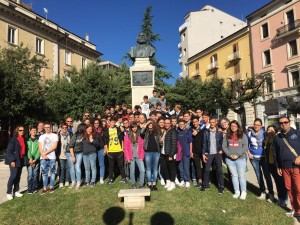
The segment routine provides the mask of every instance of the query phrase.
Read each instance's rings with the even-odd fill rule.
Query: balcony
[[[188,22],[186,22],[180,26],[179,29],[179,33],[180,33],[187,28],[188,24]]]
[[[296,20],[292,23],[286,25],[282,27],[277,29],[277,38],[282,37],[289,36],[287,35],[293,34],[299,32],[300,32],[300,19]]]
[[[219,62],[215,61],[214,62],[208,65],[207,68],[208,71],[213,71],[218,69],[218,63]]]
[[[200,76],[200,71],[198,70],[196,70],[192,72],[191,75],[192,77],[196,76]]]
[[[178,49],[181,49],[182,47],[182,43],[179,43],[178,45]]]
[[[241,79],[241,74],[239,73],[235,74],[232,75],[228,77],[231,78],[233,81]]]
[[[232,54],[228,55],[227,60],[228,63],[237,61],[241,59],[241,55],[239,51],[237,51]]]

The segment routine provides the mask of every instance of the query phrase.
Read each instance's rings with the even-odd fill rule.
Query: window
[[[195,65],[195,69],[196,71],[199,70],[199,63],[198,61]]]
[[[238,43],[235,43],[233,46],[233,53],[239,52],[238,51]]]
[[[296,56],[298,55],[297,42],[298,41],[294,40],[288,43],[288,52],[289,50],[288,55],[290,57]]]
[[[273,81],[271,77],[269,77],[271,78],[266,81],[266,89],[267,93],[273,92]]]
[[[299,71],[293,71],[295,72],[291,72],[292,78],[292,85],[293,87],[299,85]]]
[[[185,34],[184,32],[181,36],[181,41],[183,42],[185,39]]]
[[[67,65],[71,65],[71,52],[67,50],[65,52],[65,64]]]
[[[8,27],[8,42],[12,44],[17,44],[16,33],[17,33],[15,28],[11,27]]]
[[[266,66],[271,65],[271,55],[270,50],[267,50],[263,52],[263,58],[264,64],[262,65]]]
[[[39,38],[36,38],[36,53],[43,54],[44,54],[43,47],[43,40]]]
[[[261,35],[262,39],[264,39],[268,37],[269,37],[268,23],[266,23],[262,25],[261,28]]]
[[[186,48],[184,48],[183,52],[183,56],[187,55],[186,54]]]
[[[86,58],[82,58],[82,68],[86,68],[87,66],[87,62]]]

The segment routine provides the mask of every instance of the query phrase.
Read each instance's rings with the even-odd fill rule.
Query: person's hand
[[[34,163],[33,162],[32,158],[30,158],[29,163],[30,165]]]
[[[204,153],[203,157],[203,161],[206,163],[208,159],[206,155]]]
[[[238,159],[238,156],[236,155],[230,155],[230,158],[234,160]]]
[[[253,155],[249,152],[248,151],[248,155],[250,159],[253,159]]]
[[[299,166],[300,164],[300,156],[296,157],[296,158],[294,162],[295,165]]]
[[[282,169],[278,168],[277,171],[278,175],[281,176],[282,176]]]
[[[16,167],[16,163],[15,162],[11,162],[11,167],[14,168]]]
[[[123,126],[120,126],[120,127],[121,132],[125,132],[123,131],[125,130]]]
[[[43,156],[44,161],[45,160],[48,160],[49,159],[47,155]]]
[[[196,136],[198,132],[196,131],[198,130],[193,129],[192,135],[195,136]]]
[[[72,156],[72,162],[75,163],[76,163],[76,159],[75,156]]]
[[[104,150],[103,155],[103,156],[107,155],[108,151],[109,150]]]
[[[127,163],[130,164],[132,162],[129,160],[127,160]]]
[[[170,161],[174,160],[173,159],[173,158],[169,156],[168,159]]]
[[[222,154],[223,154],[223,151],[221,150],[217,153]]]
[[[193,152],[190,152],[190,158],[193,158]]]
[[[89,140],[91,142],[93,142],[94,139],[93,139],[92,135],[90,135]]]

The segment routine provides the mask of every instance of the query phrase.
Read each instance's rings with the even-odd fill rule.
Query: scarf
[[[25,154],[25,142],[23,137],[22,136],[18,136],[17,139],[19,142],[21,149],[21,153],[20,158],[23,158]]]
[[[256,149],[260,148],[262,147],[263,139],[263,131],[261,130],[260,129],[257,133],[253,130],[249,131],[251,132],[250,141],[250,145],[254,147]]]
[[[69,136],[70,138],[69,132],[60,132],[61,138],[61,143],[62,149],[65,153],[66,151],[66,149],[69,144],[70,139]]]

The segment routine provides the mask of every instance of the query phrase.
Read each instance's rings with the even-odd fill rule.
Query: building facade
[[[183,69],[179,76],[184,78],[189,74],[187,65],[188,59],[212,45],[228,36],[246,26],[246,23],[234,17],[211,6],[207,5],[198,11],[189,13],[184,17],[185,21],[179,28],[180,38],[180,43],[178,44],[178,48],[180,52],[179,63]]]
[[[244,80],[248,77],[252,77],[251,60],[249,37],[249,31],[248,27],[244,27],[236,32],[198,53],[192,57],[188,59],[188,77],[191,79],[199,79],[203,81],[209,81],[214,77],[224,79],[226,85],[229,83],[230,79],[235,80],[239,79]],[[250,103],[246,103],[246,121],[247,125],[252,125],[254,118],[254,107]],[[232,111],[230,111],[227,117],[231,120],[235,119],[236,120],[239,118],[237,114]]]
[[[47,62],[47,68],[43,68],[40,72],[41,78],[43,80],[56,78],[65,76],[70,68],[74,67],[78,69],[85,68],[89,63],[94,61],[102,55],[101,53],[96,50],[96,45],[90,42],[87,34],[85,39],[83,39],[55,23],[33,12],[31,7],[23,3],[19,0],[0,0],[0,48],[19,46],[22,42],[24,47],[28,47],[31,51],[32,55],[35,54],[39,57],[44,57]]]
[[[286,101],[286,96],[292,96],[297,94],[296,86],[299,84],[300,68],[299,46],[300,38],[300,0],[274,0],[251,14],[247,18],[250,31],[250,40],[252,52],[252,67],[255,75],[266,75],[270,77],[270,82],[266,82],[264,89],[264,94],[258,101],[256,105],[256,116],[260,118],[264,118],[266,125],[274,122],[274,119],[280,115],[288,113],[286,109],[281,104]]]

